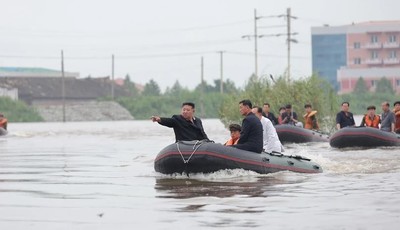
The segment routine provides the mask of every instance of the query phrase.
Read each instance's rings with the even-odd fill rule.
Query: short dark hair
[[[292,107],[292,105],[290,104],[288,104],[284,107],[287,109],[291,109]]]
[[[247,106],[251,109],[252,109],[252,104],[250,100],[246,99],[241,101],[240,100],[239,104],[244,104],[242,105]]]
[[[280,106],[279,111],[283,110],[287,110],[286,109],[285,107],[281,107]]]
[[[229,130],[232,131],[241,131],[241,126],[238,124],[230,124],[229,126]]]
[[[369,106],[368,105],[367,110],[373,109],[374,110],[376,110],[376,107],[373,105]]]
[[[270,106],[271,105],[267,102],[266,102],[262,105],[268,105],[269,108]]]
[[[195,108],[195,104],[192,102],[186,102],[182,103],[182,106],[180,107],[184,107],[186,105],[190,106],[194,109]]]
[[[348,104],[346,105],[350,106],[349,102],[345,101],[344,103],[343,101],[341,105],[343,106],[344,104]]]
[[[310,104],[306,104],[305,103],[304,108],[312,108],[312,105]]]
[[[383,104],[389,107],[390,107],[390,106],[389,102],[385,101],[384,100]]]
[[[257,113],[262,113],[263,112],[261,107],[259,106],[254,106],[252,107],[257,109]]]
[[[397,102],[394,102],[393,106],[397,106],[395,105],[400,104],[400,101],[395,101]]]

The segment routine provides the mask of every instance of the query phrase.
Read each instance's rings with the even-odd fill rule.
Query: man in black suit
[[[243,100],[239,102],[239,109],[241,114],[246,117],[242,120],[242,128],[239,139],[238,144],[231,146],[240,149],[250,151],[258,153],[261,153],[263,149],[263,130],[262,125],[260,121],[252,112],[252,104],[250,100]]]
[[[278,120],[272,112],[270,112],[270,104],[268,103],[264,103],[263,107],[263,111],[262,115],[267,118],[271,121],[273,125],[275,125],[279,124],[278,121]]]
[[[181,115],[174,115],[170,118],[161,117],[157,116],[152,116],[151,119],[153,122],[157,122],[160,124],[174,129],[175,136],[176,142],[184,140],[184,141],[197,140],[205,140],[203,139],[209,140],[203,128],[201,119],[194,116],[195,110],[195,104],[191,102],[183,102],[181,109]]]

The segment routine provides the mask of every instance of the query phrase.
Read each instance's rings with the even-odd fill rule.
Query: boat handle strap
[[[178,151],[180,154],[184,163],[187,164],[190,160],[194,154],[202,144],[204,142],[200,141],[196,141],[194,145],[193,146],[193,152],[192,152],[187,160],[185,159],[180,149],[178,141],[177,143],[176,143]]]

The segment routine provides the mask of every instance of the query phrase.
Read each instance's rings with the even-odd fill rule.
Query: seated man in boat
[[[304,128],[306,129],[313,130],[319,130],[319,126],[318,122],[316,118],[316,115],[317,111],[313,111],[312,108],[311,104],[307,104],[304,106],[306,114],[303,115],[303,116],[305,120],[305,124]]]
[[[396,122],[395,123],[395,132],[398,134],[400,134],[400,101],[396,101],[394,104],[394,110]]]
[[[361,122],[360,127],[362,127],[367,126],[365,127],[379,128],[379,125],[381,121],[379,115],[377,115],[375,114],[376,108],[375,106],[368,106],[367,110],[367,114],[365,114]]]
[[[0,128],[4,128],[2,129],[7,130],[7,127],[8,121],[4,116],[4,114],[0,113]]]
[[[252,112],[260,119],[262,125],[263,131],[263,148],[265,152],[269,153],[276,152],[281,153],[282,151],[282,145],[280,141],[275,128],[270,120],[262,115],[262,108],[257,106],[253,106]]]
[[[239,139],[238,144],[231,146],[240,149],[258,153],[261,153],[263,149],[263,131],[262,126],[260,121],[252,112],[252,104],[250,100],[243,100],[239,102],[239,109],[241,114],[245,117],[242,122],[242,128]]]
[[[298,120],[297,113],[293,111],[292,112],[292,108],[291,104],[287,104],[285,107],[286,108],[286,112],[282,114],[282,124],[296,125],[297,122],[298,124]]]
[[[381,128],[380,128],[382,131],[393,132],[395,131],[395,114],[390,110],[390,106],[389,102],[386,101],[382,103],[381,106],[383,112],[381,116]]]
[[[241,126],[238,124],[231,124],[229,126],[230,134],[231,138],[223,145],[229,146],[234,145],[236,145],[239,139],[241,130]]]
[[[282,120],[282,115],[286,112],[286,108],[284,107],[280,107],[279,112],[278,120],[278,124],[282,124],[283,118]]]
[[[275,125],[279,124],[278,121],[278,120],[272,112],[270,112],[270,104],[266,102],[265,104],[264,102],[263,109],[263,113],[262,115],[267,118],[271,121],[273,125]]]
[[[176,142],[184,140],[184,141],[197,140],[205,140],[203,139],[209,140],[203,128],[201,119],[194,116],[195,110],[195,104],[191,102],[183,102],[181,109],[181,115],[174,115],[170,118],[161,117],[157,116],[152,116],[151,119],[153,122],[157,122],[160,124],[174,129],[175,136]]]
[[[343,102],[341,106],[342,108],[342,109],[336,116],[336,127],[338,130],[345,127],[351,127],[355,126],[355,123],[353,115],[350,111],[349,113],[349,102]]]

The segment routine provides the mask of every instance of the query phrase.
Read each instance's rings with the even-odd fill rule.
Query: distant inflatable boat
[[[336,132],[331,136],[330,141],[330,145],[335,148],[356,147],[369,147],[392,146],[400,146],[400,136],[396,134],[379,130],[379,129],[367,127],[348,127],[341,129]]]
[[[242,169],[254,171],[261,174],[273,173],[280,171],[290,171],[302,173],[318,173],[322,172],[322,168],[317,164],[306,158],[296,155],[285,155],[278,153],[269,154],[265,153],[259,154],[234,148],[211,142],[199,141],[182,141],[170,145],[161,150],[157,156],[154,165],[155,171],[165,174],[182,173],[210,173],[226,169]]]
[[[328,142],[329,140],[329,136],[318,132],[291,125],[276,125],[275,128],[277,132],[279,138],[282,143],[298,143],[317,142]]]
[[[0,136],[5,135],[7,135],[8,131],[3,128],[0,128]]]

